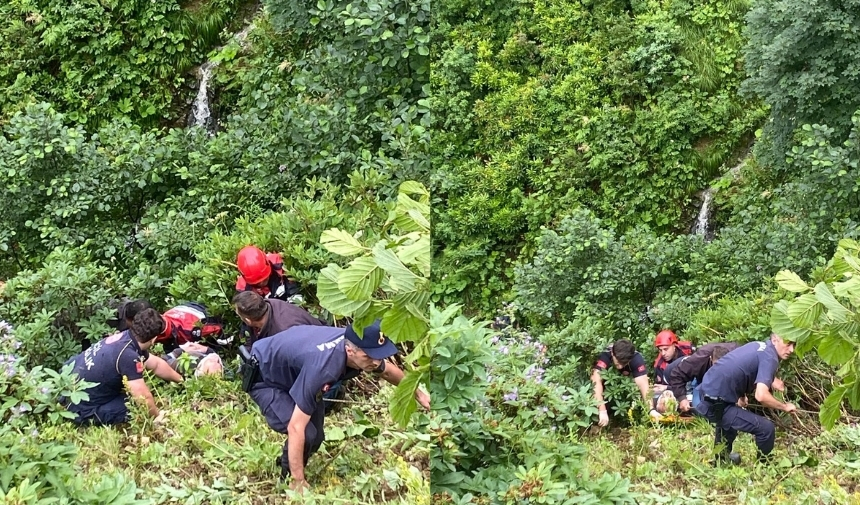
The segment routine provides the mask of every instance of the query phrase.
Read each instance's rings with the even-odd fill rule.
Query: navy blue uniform
[[[636,378],[647,374],[646,366],[644,359],[639,352],[635,352],[633,357],[629,363],[620,370],[616,369],[613,363],[611,352],[612,347],[611,345],[604,350],[600,354],[593,368],[601,371],[609,369],[618,370],[622,375]]]
[[[726,447],[725,452],[729,453],[738,431],[750,433],[755,436],[756,444],[761,455],[768,455],[773,449],[775,437],[774,423],[763,417],[752,413],[735,405],[738,399],[753,392],[759,382],[771,389],[779,364],[779,356],[771,341],[765,342],[751,342],[729,353],[715,363],[704,375],[701,387],[703,399],[695,409],[716,426],[715,443],[720,445],[724,440]]]
[[[311,417],[305,432],[304,463],[318,449],[324,440],[323,422],[325,413],[321,394],[332,384],[340,380],[356,376],[362,371],[347,368],[344,334],[345,329],[322,326],[295,326],[270,337],[259,340],[253,345],[252,354],[259,362],[260,382],[253,386],[249,394],[261,410],[270,428],[285,434],[295,407]],[[282,464],[288,469],[287,447],[285,443]]]
[[[687,394],[689,385],[696,389],[702,383],[705,373],[710,369],[713,353],[719,346],[730,351],[739,348],[738,344],[731,342],[705,344],[691,355],[674,360],[668,364],[664,372],[668,387],[679,401]],[[699,402],[694,400],[693,407]]]
[[[128,411],[125,404],[127,396],[123,383],[123,377],[130,381],[143,378],[144,363],[149,356],[149,352],[141,350],[139,343],[125,330],[121,334],[110,336],[97,342],[85,351],[70,359],[68,363],[74,363],[74,371],[80,379],[98,384],[86,390],[90,398],[76,405],[70,404],[67,409],[76,414],[75,423],[101,425],[128,422]]]

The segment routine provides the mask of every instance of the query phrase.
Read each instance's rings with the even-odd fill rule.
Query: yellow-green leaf
[[[337,229],[330,229],[325,231],[321,234],[320,243],[330,252],[343,256],[352,256],[363,253],[371,249],[363,246],[360,242],[347,232]]]
[[[856,352],[856,347],[852,342],[844,338],[837,331],[824,337],[821,341],[818,347],[818,354],[828,364],[834,366],[842,365],[852,358],[853,358]]]
[[[776,275],[775,280],[781,288],[791,292],[802,293],[809,291],[810,287],[796,274],[788,270],[781,270]]]
[[[801,328],[807,328],[811,329],[818,320],[823,311],[824,306],[819,302],[813,294],[804,294],[799,297],[789,304],[786,313],[794,325]]]
[[[819,419],[822,426],[826,429],[831,429],[840,416],[842,400],[847,390],[846,385],[840,385],[833,389],[824,402],[819,413]]]
[[[347,268],[343,269],[340,273],[338,281],[338,289],[344,293],[348,299],[357,301],[362,300],[369,300],[372,296],[374,292],[379,286],[384,273],[377,265],[375,261],[372,257],[359,257],[352,260]]]
[[[391,289],[398,292],[415,290],[415,282],[421,278],[406,267],[392,250],[387,248],[384,241],[381,241],[373,247],[373,256],[378,266],[385,270],[389,276],[388,283]]]
[[[351,300],[338,288],[338,280],[341,274],[342,270],[338,265],[330,264],[319,272],[317,286],[317,294],[321,306],[336,316],[351,316],[356,313],[360,313],[369,308],[371,304],[370,300]]]
[[[387,311],[383,317],[382,322],[383,331],[395,342],[414,341],[422,338],[427,331],[428,325],[426,321],[415,315],[406,306],[394,306],[391,310]]]
[[[788,302],[783,299],[775,304],[771,312],[771,326],[774,332],[786,340],[795,342],[799,347],[807,337],[811,334],[811,330],[795,326],[787,314]]]

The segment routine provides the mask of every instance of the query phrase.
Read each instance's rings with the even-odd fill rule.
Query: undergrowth
[[[275,458],[280,455],[285,437],[270,430],[257,408],[236,382],[210,378],[190,379],[184,384],[166,384],[153,379],[157,404],[167,411],[164,423],[156,424],[145,415],[135,416],[131,424],[116,428],[99,427],[79,429],[70,425],[62,427],[80,451],[77,460],[83,480],[95,482],[106,472],[118,472],[130,477],[153,503],[216,504],[264,504],[282,502],[296,497],[286,484],[279,481],[280,468],[275,466]],[[427,436],[412,429],[399,430],[390,420],[386,405],[393,388],[385,386],[376,397],[367,399],[348,394],[344,408],[326,418],[325,423],[327,438],[321,450],[310,459],[307,472],[312,488],[303,495],[302,503],[386,503],[407,505],[429,503],[429,469]]]

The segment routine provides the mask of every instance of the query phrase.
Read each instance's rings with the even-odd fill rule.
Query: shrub
[[[575,503],[573,496],[589,496],[607,503],[632,503],[632,497],[627,491],[628,482],[615,474],[605,474],[594,482],[583,471],[582,460],[585,450],[575,442],[580,430],[587,426],[597,410],[588,385],[568,386],[547,381],[544,368],[547,364],[546,347],[526,332],[509,327],[491,338],[484,325],[459,316],[451,320],[460,309],[453,305],[443,313],[431,308],[431,330],[439,333],[432,366],[431,388],[434,398],[434,416],[428,428],[435,443],[431,453],[431,489],[437,503],[463,503],[472,497],[494,504],[533,503]]]
[[[57,368],[68,358],[80,351],[82,342],[97,340],[110,331],[106,321],[116,314],[116,293],[123,293],[123,287],[106,267],[95,265],[84,252],[59,248],[49,255],[43,267],[35,271],[25,270],[7,282],[5,288],[0,294],[0,316],[17,325],[17,335],[23,347],[27,366],[39,364]]]

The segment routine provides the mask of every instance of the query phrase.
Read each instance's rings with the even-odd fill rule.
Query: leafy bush
[[[587,206],[613,230],[625,231],[644,224],[659,234],[689,229],[696,196],[766,117],[763,107],[739,97],[736,90],[744,77],[740,51],[744,43],[741,29],[748,2],[605,2],[592,4],[536,1],[478,11],[452,1],[439,4],[434,29],[434,60],[431,84],[441,93],[433,99],[435,125],[432,149],[436,198],[447,205],[434,206],[434,236],[437,246],[434,270],[434,300],[450,302],[464,300],[469,307],[489,313],[499,297],[511,300],[512,262],[530,260],[543,226],[554,226],[572,208]]]
[[[177,95],[188,94],[183,88],[188,70],[217,42],[219,33],[235,11],[237,0],[209,0],[196,8],[184,7],[179,0],[156,1],[116,0],[109,2],[60,3],[47,0],[35,0],[28,2],[5,2],[0,8],[0,15],[9,21],[0,32],[0,86],[6,91],[0,99],[0,116],[7,116],[33,101],[49,102],[67,114],[68,119],[93,131],[110,120],[122,116],[139,124],[156,125],[165,120],[176,120],[178,113],[170,108]]]
[[[427,384],[433,343],[428,331],[428,317],[430,262],[430,250],[429,193],[423,185],[414,181],[407,181],[401,184],[396,204],[391,210],[380,237],[372,246],[363,245],[356,236],[362,234],[363,229],[352,233],[341,229],[330,229],[323,232],[319,240],[328,251],[339,256],[353,258],[344,269],[333,262],[321,271],[318,278],[320,305],[336,316],[352,316],[354,326],[362,328],[371,324],[377,319],[381,319],[381,328],[395,343],[410,342],[414,349],[404,358],[406,373],[398,387],[390,408],[393,418],[402,426],[406,425],[417,406],[415,394],[420,384]]]
[[[229,303],[235,291],[235,284],[238,273],[233,263],[239,250],[250,243],[268,251],[277,251],[283,254],[285,271],[296,279],[309,303],[316,302],[316,285],[319,272],[330,263],[343,264],[347,263],[344,259],[328,251],[320,242],[323,232],[331,228],[362,230],[362,239],[372,244],[378,239],[389,212],[394,205],[379,188],[387,183],[388,179],[377,172],[372,171],[365,174],[357,172],[352,175],[350,185],[339,187],[329,182],[312,179],[308,181],[304,191],[286,202],[286,209],[281,212],[271,212],[257,217],[238,218],[229,231],[214,231],[193,246],[197,261],[187,264],[177,272],[169,288],[171,295],[177,299],[183,299],[191,292],[214,313],[228,314],[233,312]]]
[[[860,75],[857,71],[857,58],[860,53],[860,39],[853,29],[860,21],[854,2],[839,1],[828,3],[827,9],[821,9],[817,4],[798,0],[762,0],[755,2],[747,17],[747,32],[749,39],[743,52],[748,76],[742,89],[761,98],[770,108],[771,119],[765,130],[769,141],[765,149],[760,150],[763,159],[777,168],[785,168],[785,154],[791,144],[792,135],[797,127],[805,123],[825,123],[835,129],[838,143],[845,139],[851,126],[851,116],[860,105]]]
[[[432,366],[435,372],[431,377],[431,392],[436,400],[429,429],[435,444],[431,453],[431,488],[437,503],[463,503],[475,498],[492,504],[535,503],[576,503],[574,496],[587,496],[606,503],[632,503],[632,497],[627,491],[628,482],[615,474],[607,474],[591,482],[580,464],[585,451],[575,441],[579,431],[588,425],[596,410],[589,386],[569,387],[545,381],[546,347],[527,333],[510,327],[492,338],[484,325],[456,315],[461,308],[452,305],[442,313],[431,307],[431,331],[438,334]]]
[[[135,501],[136,485],[120,476],[104,475],[103,480],[116,487],[107,490],[103,483],[91,489],[82,482],[74,465],[77,452],[76,446],[61,436],[59,426],[65,419],[75,417],[57,402],[58,397],[65,397],[75,403],[87,397],[84,389],[92,384],[77,381],[69,369],[58,372],[42,365],[27,368],[26,363],[36,363],[26,342],[19,340],[17,331],[4,321],[0,321],[0,498],[5,503],[47,504],[56,502],[93,504],[102,503],[134,505],[141,502]]]
[[[17,336],[23,347],[27,366],[42,365],[57,368],[67,359],[81,350],[81,345],[85,340],[96,341],[111,330],[105,322],[116,314],[116,293],[122,293],[123,289],[114,276],[107,268],[93,264],[84,252],[58,248],[48,256],[43,267],[35,271],[26,270],[8,281],[0,295],[0,316],[17,325]]]
[[[774,305],[771,315],[771,323],[776,333],[796,344],[796,351],[800,356],[814,349],[822,360],[832,367],[839,367],[836,376],[839,382],[823,403],[819,416],[823,426],[831,429],[840,416],[843,398],[847,399],[853,411],[860,410],[860,384],[857,367],[860,362],[860,348],[857,344],[857,337],[860,331],[855,315],[860,305],[857,288],[860,271],[860,243],[853,240],[845,239],[840,241],[836,252],[825,268],[817,273],[814,286],[807,284],[796,274],[786,270],[779,273],[776,278],[780,288],[797,295],[793,300],[781,300]]]

